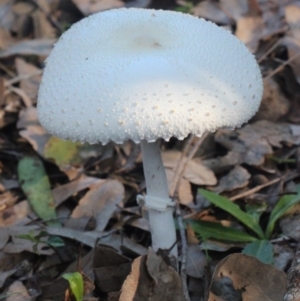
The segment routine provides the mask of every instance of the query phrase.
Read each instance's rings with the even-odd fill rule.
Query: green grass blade
[[[246,233],[239,230],[221,225],[221,224],[205,221],[188,220],[187,222],[197,234],[199,234],[204,240],[207,239],[211,238],[224,241],[239,242],[249,242],[257,240],[258,239]]]
[[[216,206],[227,212],[233,216],[242,223],[254,232],[262,239],[264,238],[264,234],[261,228],[258,223],[256,223],[250,215],[240,209],[240,207],[232,202],[228,199],[215,193],[203,189],[199,189],[198,192]]]
[[[276,221],[293,206],[300,201],[300,185],[297,185],[296,194],[288,194],[281,197],[275,206],[271,213],[266,231],[266,237],[269,239],[274,229]]]

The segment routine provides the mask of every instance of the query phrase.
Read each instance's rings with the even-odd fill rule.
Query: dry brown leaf
[[[45,129],[39,124],[37,117],[37,110],[33,106],[29,108],[25,109],[20,112],[19,119],[16,127],[20,130],[19,134],[29,142],[32,146],[34,150],[38,152],[38,154],[42,156],[44,151],[45,146],[51,135],[47,133]]]
[[[143,230],[146,231],[150,232],[150,229],[149,222],[146,218],[134,216],[127,215],[121,220],[125,223],[123,224],[129,225],[133,227],[135,227]]]
[[[46,230],[49,235],[56,235],[74,240],[80,242],[85,245],[92,247],[94,247],[96,242],[100,243],[103,245],[109,246],[120,252],[123,247],[124,247],[139,255],[143,255],[147,253],[147,249],[141,245],[138,244],[132,240],[123,235],[115,234],[110,234],[106,232],[90,231],[85,232],[71,229],[67,228],[59,228],[47,227]]]
[[[217,180],[213,172],[203,164],[201,161],[189,160],[183,174],[183,177],[188,180],[192,183],[198,185],[216,185]],[[165,168],[173,169],[171,170],[175,171],[182,154],[181,152],[177,151],[168,151],[166,152],[162,152],[162,159]]]
[[[236,25],[237,26],[235,34],[237,38],[239,38],[242,42],[246,43],[245,44],[252,53],[255,53],[259,45],[259,42],[261,38],[261,34],[263,30],[263,22],[261,16],[243,16],[237,20]]]
[[[181,281],[179,274],[170,266],[166,264],[160,256],[159,256],[150,248],[147,256],[139,257],[133,261],[131,272],[123,284],[119,301],[130,301],[139,300],[148,301],[153,300],[176,301],[183,301],[183,295]]]
[[[98,288],[103,292],[108,293],[116,291],[120,291],[123,283],[130,272],[131,268],[131,263],[129,259],[119,254],[111,248],[106,246],[101,245],[96,247],[94,255],[93,269],[95,276],[95,282]]]
[[[262,35],[265,39],[269,38],[273,35],[284,32],[286,30],[285,26],[286,27],[284,19],[284,5],[285,5],[283,0],[277,1],[278,0],[275,1],[255,0],[260,12],[261,12],[264,24],[264,29],[262,33]]]
[[[10,30],[12,25],[14,22],[14,17],[12,9],[13,5],[13,1],[9,0],[2,0],[0,3],[0,28],[7,30]],[[1,42],[1,38],[0,40]]]
[[[80,201],[78,206],[74,210],[69,221],[66,224],[67,227],[75,229],[79,229],[84,230],[89,220],[94,217],[96,221],[96,231],[103,231],[115,210],[117,205],[120,205],[123,199],[124,195],[124,189],[123,185],[119,182],[115,180],[112,180],[92,186],[90,190]]]
[[[13,206],[6,209],[0,212],[0,228],[2,227],[6,227],[14,225],[25,219],[31,211],[31,210],[27,201],[21,201]]]
[[[240,300],[247,301],[281,301],[285,292],[287,277],[285,273],[268,264],[264,264],[257,259],[253,257],[242,254],[233,254],[222,260],[217,266],[215,271],[210,289],[209,301],[220,301],[229,300],[236,301]]]
[[[35,300],[35,297],[30,295],[26,288],[21,281],[14,281],[9,287],[7,293],[6,293],[8,297],[7,296],[6,301],[24,301],[24,300],[28,301]]]
[[[274,258],[274,260],[273,265],[277,268],[282,271],[286,271],[288,266],[289,266],[294,257],[294,250],[287,244],[289,243],[281,244],[275,244],[277,243],[273,244]]]
[[[64,201],[68,198],[82,190],[83,190],[93,185],[99,185],[101,182],[102,184],[107,181],[102,179],[90,177],[83,175],[78,179],[57,187],[52,190],[52,193],[55,201],[55,205],[58,206]]]
[[[285,6],[284,13],[285,11],[285,19],[289,27],[287,34],[283,38],[281,44],[287,47],[289,58],[293,58],[289,63],[297,79],[298,83],[300,83],[300,56],[297,55],[300,53],[300,7],[299,3],[295,2],[295,3]]]
[[[14,19],[13,25],[12,23],[10,30],[12,32],[19,38],[27,37],[30,33],[31,29],[31,14],[35,9],[34,3],[30,2],[20,1],[16,1],[12,7]]]
[[[190,277],[199,278],[203,278],[205,274],[205,269],[207,265],[207,257],[203,252],[199,246],[200,245],[189,245],[187,246],[186,267],[186,274],[190,276]]]
[[[181,179],[180,180],[178,190],[178,195],[179,201],[182,205],[186,205],[190,204],[193,200],[193,196],[192,194],[190,182],[184,178],[183,178]],[[168,169],[169,168],[165,169],[166,174],[168,183],[168,186],[171,187],[171,184],[175,174],[174,170]]]
[[[241,17],[247,14],[249,10],[248,0],[220,0],[220,6],[224,13],[231,18],[236,21]]]
[[[280,222],[280,226],[283,234],[297,241],[300,240],[300,222],[299,224],[300,219],[300,215],[296,212],[294,214],[290,214],[282,218]]]
[[[215,192],[220,193],[226,191],[231,191],[238,188],[242,188],[248,185],[248,181],[251,177],[250,173],[244,168],[240,166],[235,166],[228,174],[224,176],[219,180],[219,184],[214,189]]]
[[[120,0],[94,0],[96,1],[88,0],[72,0],[72,1],[85,16],[98,12],[114,8],[119,8],[124,6],[124,2]]]
[[[8,48],[8,49],[0,51],[0,58],[4,58],[15,55],[33,55],[45,57],[49,56],[50,53],[52,49],[53,45],[56,41],[56,39],[37,39],[35,40],[26,40],[16,43]]]
[[[3,285],[7,278],[15,273],[20,266],[22,261],[24,258],[24,254],[8,254],[1,252],[0,253],[0,264],[1,268],[0,279],[0,287],[1,289]]]
[[[263,82],[264,84],[264,90],[261,104],[259,110],[255,116],[254,116],[253,120],[262,120],[262,119],[270,121],[277,121],[288,113],[291,105],[290,101],[285,97],[280,88],[277,82],[276,82],[271,78],[265,78]]]
[[[18,198],[16,195],[15,195],[10,191],[6,191],[0,195],[0,212],[6,209],[7,208],[12,206],[17,202]]]
[[[298,41],[300,41],[300,7],[299,3],[292,3],[294,4],[287,5],[284,10],[285,12],[285,19],[289,27],[289,31],[290,35],[296,39]]]
[[[39,10],[36,10],[31,16],[33,20],[34,30],[34,35],[36,39],[45,39],[49,38],[50,39],[54,39],[56,36],[56,32],[52,25],[48,20],[46,14]]]
[[[230,20],[227,15],[223,12],[217,4],[218,3],[216,3],[209,0],[207,1],[202,1],[192,8],[192,11],[193,15],[201,17],[212,21],[216,23],[225,24],[229,24]]]
[[[29,126],[25,129],[20,131],[19,134],[31,144],[34,150],[35,150],[42,156],[43,152],[45,145],[49,139],[50,138],[50,134],[48,134],[44,128],[38,125],[34,126]]]
[[[145,256],[141,256],[139,257],[133,261],[130,274],[126,279],[122,287],[120,296],[119,301],[134,301],[135,296],[138,292],[138,288],[140,276],[140,274],[145,273],[146,275],[145,266],[146,258]],[[142,281],[141,280],[140,285],[146,285],[146,281]],[[147,300],[144,296],[139,300]]]
[[[243,163],[259,166],[264,162],[265,156],[273,153],[272,147],[281,148],[283,144],[292,145],[299,145],[299,136],[294,136],[291,130],[290,124],[284,123],[275,123],[263,120],[250,124],[249,124],[240,129],[233,131],[223,129],[218,131],[215,136],[215,140],[230,151],[223,159],[223,163],[229,165],[230,161],[235,165]],[[220,169],[222,161],[217,160]]]
[[[20,76],[21,80],[20,81],[20,87],[26,94],[30,99],[32,104],[36,103],[38,89],[40,84],[41,78],[41,70],[33,65],[18,57],[15,61],[15,65],[19,76]]]

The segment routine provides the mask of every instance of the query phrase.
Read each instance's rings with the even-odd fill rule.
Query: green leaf
[[[43,151],[43,154],[46,159],[50,159],[54,161],[58,166],[71,165],[81,164],[85,158],[89,158],[98,154],[103,150],[103,146],[99,144],[95,144],[91,145],[86,143],[83,144],[78,142],[73,142],[69,140],[63,140],[56,137],[52,136],[47,142]]]
[[[255,223],[259,224],[260,216],[261,218],[262,213],[264,213],[267,208],[267,205],[265,204],[247,204],[245,208],[248,215],[250,215]]]
[[[76,273],[67,273],[63,275],[63,278],[67,280],[68,280],[71,290],[76,299],[76,301],[82,301],[83,299],[84,287],[82,275],[78,272],[74,272]]]
[[[27,199],[35,213],[44,221],[50,226],[59,226],[55,209],[55,205],[53,197],[51,190],[49,179],[44,168],[43,164],[39,158],[35,157],[30,157],[26,156],[19,161],[18,168],[18,175],[20,184],[23,191],[27,198]]]
[[[242,252],[244,254],[253,256],[260,260],[262,262],[268,264],[272,264],[274,259],[273,245],[268,241],[266,240],[257,240],[257,241],[249,243],[244,249]]]
[[[67,165],[77,164],[81,162],[81,159],[79,155],[79,149],[80,143],[67,140],[63,140],[56,137],[52,136],[48,141],[44,149],[44,157],[47,159],[53,159],[58,166]]]
[[[56,248],[65,246],[65,244],[62,238],[61,238],[57,236],[50,236],[47,240],[46,242],[48,245]]]
[[[300,185],[297,185],[296,190],[296,194],[288,194],[281,197],[275,206],[271,213],[267,227],[266,232],[266,236],[268,239],[271,235],[274,229],[276,221],[284,214],[293,206],[300,201]]]
[[[198,234],[205,240],[209,238],[213,238],[219,240],[237,242],[248,242],[257,240],[258,239],[246,233],[239,230],[221,225],[221,224],[205,221],[187,220],[189,221],[187,221],[194,231]]]
[[[233,216],[254,232],[260,237],[258,238],[264,238],[264,234],[261,228],[258,223],[254,221],[252,217],[248,214],[240,209],[240,207],[232,202],[228,199],[215,193],[202,189],[198,189],[199,193],[215,205],[220,208],[227,212]]]

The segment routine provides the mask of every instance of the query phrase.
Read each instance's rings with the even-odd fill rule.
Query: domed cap
[[[233,127],[240,126],[251,118],[259,108],[262,92],[262,81],[259,68],[253,56],[242,43],[230,33],[210,22],[185,14],[169,11],[141,9],[114,9],[92,15],[75,24],[60,38],[47,60],[38,97],[38,114],[41,123],[49,132],[62,138],[92,143],[113,141],[120,143],[128,139],[138,142],[143,139],[151,142],[163,137],[166,141],[173,136],[182,139],[190,133],[200,136],[206,131],[214,131],[221,127]]]

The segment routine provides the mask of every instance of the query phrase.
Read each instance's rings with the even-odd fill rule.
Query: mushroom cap
[[[152,142],[160,138],[167,140],[173,136],[183,140],[190,133],[200,136],[206,131],[213,131],[222,127],[238,127],[251,118],[259,108],[263,89],[260,71],[254,56],[249,52],[245,45],[229,32],[208,21],[186,14],[168,11],[145,9],[122,9],[110,10],[92,15],[75,24],[61,36],[47,60],[38,96],[38,115],[41,123],[50,133],[62,138],[91,143],[106,143],[111,140],[117,143],[130,139],[138,143],[143,139]]]

